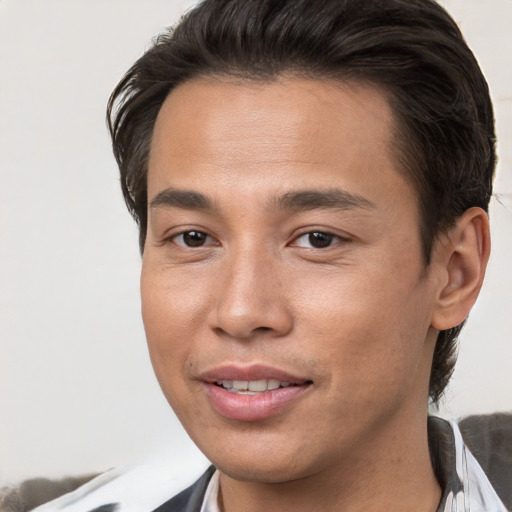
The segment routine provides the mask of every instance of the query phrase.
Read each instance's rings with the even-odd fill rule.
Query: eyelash
[[[319,250],[326,249],[340,242],[348,242],[349,240],[340,236],[324,231],[318,230],[314,230],[303,233],[295,238],[290,245],[294,247],[300,247],[310,249],[315,249]],[[176,234],[169,239],[182,248],[200,248],[206,245],[220,245],[211,236],[204,232],[197,230],[190,230]],[[298,242],[307,237],[309,247]],[[321,246],[313,246],[315,242]],[[215,242],[207,244],[208,240]],[[199,244],[194,245],[195,241]],[[188,242],[185,240],[188,236]]]
[[[170,240],[176,244],[181,247],[188,248],[198,248],[206,246],[203,242],[199,245],[190,245],[185,242],[185,238],[188,235],[196,236],[199,235],[199,238],[204,237],[203,240],[207,241],[209,239],[213,241],[215,240],[208,234],[198,230],[189,230],[177,234],[170,237]],[[181,243],[177,241],[181,238]],[[218,243],[213,244],[218,246]]]
[[[338,243],[343,242],[348,242],[348,240],[342,237],[326,231],[317,230],[313,230],[301,234],[294,239],[292,245],[295,246],[310,249],[316,249],[318,250],[327,249]],[[308,246],[303,245],[298,242],[305,237],[310,245]],[[314,247],[314,242],[320,242],[320,247]],[[321,245],[325,243],[327,241],[326,245]]]

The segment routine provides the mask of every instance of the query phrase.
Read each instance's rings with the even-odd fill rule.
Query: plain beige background
[[[105,470],[113,466],[135,463],[151,453],[172,454],[176,470],[184,465],[191,474],[197,474],[206,463],[190,443],[159,391],[147,355],[139,309],[138,284],[139,260],[136,229],[124,207],[104,120],[106,99],[118,80],[161,28],[174,22],[194,1],[171,0],[0,0],[0,485],[36,475],[54,477]],[[493,252],[484,291],[463,333],[458,367],[441,411],[445,415],[457,416],[473,413],[512,409],[512,130],[512,0],[447,0],[444,4],[460,24],[488,79],[495,103],[498,128],[500,160],[495,190],[500,199],[492,204]]]

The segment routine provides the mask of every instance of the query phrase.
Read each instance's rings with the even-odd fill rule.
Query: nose
[[[209,318],[210,327],[220,335],[243,340],[250,339],[260,335],[271,337],[278,337],[283,336],[290,332],[293,326],[293,316],[286,297],[286,287],[275,256],[268,254],[256,249],[249,249],[243,252],[240,251],[228,258],[219,276],[215,303]]]

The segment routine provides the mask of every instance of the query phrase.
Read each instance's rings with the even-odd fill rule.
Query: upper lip
[[[301,376],[294,375],[289,372],[279,368],[260,364],[255,364],[247,366],[236,364],[224,364],[202,372],[199,376],[200,380],[211,383],[221,380],[256,381],[266,379],[271,379],[283,382],[287,382],[299,385],[311,382],[311,380]]]

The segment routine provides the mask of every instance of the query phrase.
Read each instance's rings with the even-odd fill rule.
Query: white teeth
[[[252,394],[275,390],[281,387],[287,387],[293,384],[289,382],[272,379],[262,379],[255,381],[240,381],[220,380],[216,381],[217,385],[221,386],[225,389],[233,393],[244,392],[247,394]]]
[[[247,390],[248,388],[249,382],[247,381],[240,381],[234,380],[232,384],[232,387],[238,390]]]
[[[251,391],[255,391],[259,392],[266,391],[267,387],[267,381],[268,380],[264,379],[263,380],[253,381],[249,381],[248,385],[248,389]]]
[[[276,380],[270,379],[268,381],[267,388],[268,390],[272,390],[277,389],[280,387],[280,382]]]

